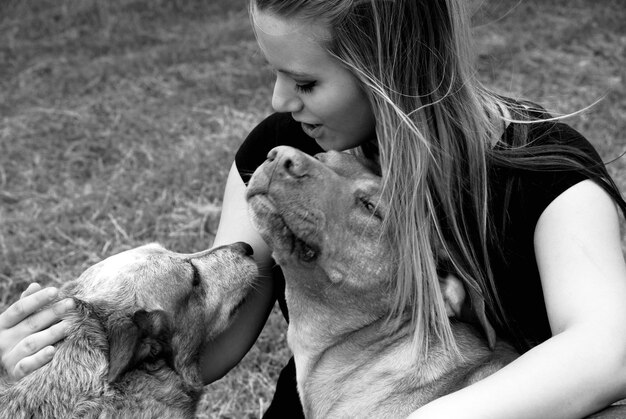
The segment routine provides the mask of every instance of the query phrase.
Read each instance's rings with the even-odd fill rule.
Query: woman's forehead
[[[255,13],[254,22],[257,39],[260,48],[269,64],[277,71],[288,75],[293,78],[305,79],[312,78],[320,78],[324,74],[334,74],[337,64],[327,51],[316,38],[321,29],[295,19],[284,18],[260,11]]]
[[[316,22],[295,17],[283,17],[270,12],[260,10],[254,5],[251,11],[252,21],[256,31],[259,31],[269,36],[274,36],[279,37],[296,35],[310,38],[311,41],[318,43],[330,40],[330,30],[320,22]]]

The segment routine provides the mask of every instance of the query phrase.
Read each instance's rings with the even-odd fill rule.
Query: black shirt
[[[573,185],[590,176],[579,171],[535,170],[492,166],[489,173],[490,208],[500,235],[497,243],[493,243],[488,250],[498,294],[512,330],[496,330],[498,334],[512,338],[522,351],[546,340],[551,336],[534,249],[533,239],[535,227],[540,216],[547,206],[559,195]],[[324,151],[302,131],[300,124],[293,120],[289,114],[276,113],[271,115],[259,124],[248,136],[236,154],[236,164],[243,181],[247,183],[255,169],[264,161],[268,152],[277,145],[289,145],[311,155]],[[582,151],[604,171],[601,159],[590,143],[580,134],[566,124],[546,121],[532,124],[528,131],[529,146],[538,149],[543,145],[569,145]],[[265,417],[283,417],[301,414],[295,386],[295,370],[291,361],[280,377],[273,403]],[[516,123],[511,123],[505,131],[500,143],[510,144]],[[284,283],[278,285],[278,300],[285,315]],[[513,185],[508,194],[507,187]]]

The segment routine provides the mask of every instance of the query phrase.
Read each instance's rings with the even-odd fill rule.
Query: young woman
[[[251,15],[260,48],[277,75],[271,104],[276,111],[253,130],[239,150],[227,181],[220,224],[215,245],[242,239],[252,244],[259,264],[269,275],[270,252],[248,222],[244,183],[273,146],[287,144],[312,154],[325,150],[353,150],[379,163],[390,210],[384,225],[389,238],[394,241],[398,260],[394,314],[411,311],[417,353],[426,354],[430,339],[439,339],[451,350],[457,350],[438,289],[437,260],[450,259],[448,269],[485,295],[491,320],[499,334],[513,341],[524,354],[509,366],[482,381],[424,406],[412,418],[579,418],[626,396],[626,267],[620,245],[618,208],[626,213],[626,204],[592,146],[584,137],[537,106],[497,96],[478,84],[471,64],[470,33],[462,0],[252,0]],[[57,323],[68,303],[38,311],[56,292],[33,285],[20,300],[0,315],[0,351],[3,365],[17,379],[49,361],[53,353],[50,345],[65,336],[63,322]],[[266,280],[232,327],[203,352],[207,383],[223,375],[243,357],[258,335],[276,295],[283,302],[280,276],[274,271],[273,280]],[[301,417],[295,385],[295,376],[291,362],[281,374],[274,400],[265,417]]]

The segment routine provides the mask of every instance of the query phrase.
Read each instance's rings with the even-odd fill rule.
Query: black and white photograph
[[[0,419],[64,419],[77,418],[198,419],[626,419],[626,1],[613,0],[0,0]]]

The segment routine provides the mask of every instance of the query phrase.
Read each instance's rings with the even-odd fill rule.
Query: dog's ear
[[[443,277],[439,277],[439,281],[441,292],[442,293],[448,317],[455,317],[460,318],[466,297],[466,294],[463,285],[459,279],[453,275],[449,274]]]
[[[109,357],[109,368],[108,379],[109,383],[113,383],[119,379],[121,375],[143,362],[162,358],[171,363],[171,328],[169,316],[162,310],[147,311],[140,310],[131,315],[122,315],[109,318],[108,325]]]
[[[446,306],[446,310],[449,317],[455,317],[462,321],[480,326],[487,340],[489,348],[493,350],[495,346],[496,338],[495,331],[488,319],[486,315],[484,298],[477,290],[470,286],[464,287],[463,283],[455,276],[451,274],[447,274],[439,279],[442,293]],[[466,297],[469,295],[469,302]]]

